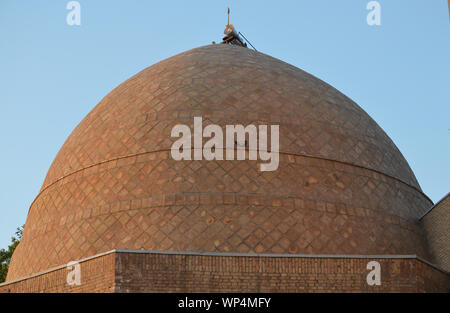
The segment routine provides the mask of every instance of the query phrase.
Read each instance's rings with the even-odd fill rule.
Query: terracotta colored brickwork
[[[314,257],[234,256],[155,253],[144,251],[135,252],[129,251],[119,251],[81,263],[82,273],[82,286],[74,288],[64,283],[68,271],[64,268],[36,277],[0,286],[0,292],[119,292],[450,292],[450,276],[413,257],[398,258]],[[381,268],[381,286],[367,286],[366,277],[369,272],[366,268],[368,261],[379,261]],[[115,261],[115,269],[110,265]]]
[[[417,292],[441,292],[450,293],[450,275],[447,271],[445,275],[442,271],[439,271],[423,262],[416,261],[416,270]]]
[[[375,258],[317,258],[285,257],[211,256],[167,254],[127,253],[117,253],[116,284],[116,292],[450,292],[450,276],[414,258],[397,259]],[[366,277],[369,272],[366,268],[368,261],[377,261],[381,264],[382,278],[381,286],[367,286]]]
[[[95,293],[93,292],[103,293],[114,292],[115,274],[114,275],[116,261],[114,253],[108,253],[79,262],[81,271],[81,285],[77,285],[71,286],[67,284],[67,275],[69,271],[66,266],[61,266],[56,269],[51,270],[46,273],[36,275],[7,284],[0,284],[0,293],[51,293],[60,292],[68,293],[72,292],[77,293],[84,292]]]
[[[206,163],[196,171],[189,170],[189,163],[175,162],[166,156],[159,156],[153,174],[139,176],[133,184],[139,183],[146,197],[135,199],[132,193],[125,195],[129,199],[99,206],[88,204],[84,207],[77,206],[77,211],[52,209],[52,198],[71,189],[81,193],[83,181],[99,181],[101,176],[136,171],[132,168],[152,166],[153,161],[129,164],[104,172],[62,183],[47,197],[40,198],[37,203],[53,216],[38,214],[44,211],[30,211],[29,219],[36,221],[27,228],[28,235],[20,245],[14,257],[23,253],[33,255],[39,259],[25,258],[21,262],[25,270],[33,267],[32,273],[58,265],[60,260],[65,262],[98,253],[105,249],[131,249],[193,251],[343,254],[361,253],[368,254],[425,254],[422,242],[423,235],[420,229],[408,215],[406,203],[414,203],[415,192],[392,179],[384,178],[385,182],[378,176],[364,170],[334,163],[330,165],[336,175],[349,184],[347,191],[326,194],[322,192],[333,181],[329,177],[329,171],[302,157],[283,160],[279,170],[274,174],[257,174],[256,163],[253,168],[245,162],[235,164],[255,180],[256,184],[247,184],[248,188],[261,185],[260,194],[234,193],[231,188],[224,180],[232,179],[232,172],[221,179],[212,176],[202,182],[207,167],[218,166],[216,162]],[[369,184],[386,186],[384,198],[379,198],[377,202],[360,194],[362,200],[347,198],[348,192],[356,193],[364,180]],[[169,189],[170,182],[183,176],[198,181],[200,185],[189,188],[189,193],[158,195],[158,189]],[[294,171],[310,171],[322,181],[313,187],[294,188],[304,179],[290,174]],[[166,163],[173,167],[186,166],[180,171],[168,171],[160,175]],[[227,192],[213,192],[218,184],[222,184]],[[397,214],[395,203],[400,203],[406,210]],[[163,185],[153,184],[153,176],[161,175],[158,179]],[[403,201],[394,197],[397,192],[404,195]],[[263,195],[264,190],[274,189],[272,194]],[[383,207],[369,207],[372,202]],[[194,192],[198,188],[202,188],[202,193]],[[320,162],[324,167],[330,162]],[[27,245],[27,250],[22,250],[22,245]],[[104,190],[98,189],[97,196]],[[155,196],[148,197],[154,191]],[[48,222],[53,217],[53,223]]]
[[[450,194],[448,194],[425,215],[421,220],[426,231],[426,235],[433,263],[436,264],[447,271],[450,271]]]
[[[358,105],[329,85],[297,68],[266,55],[248,49],[225,45],[212,45],[188,51],[149,67],[119,86],[103,99],[74,130],[54,160],[40,192],[30,208],[22,240],[13,257],[7,280],[12,280],[111,249],[135,249],[210,252],[309,254],[415,254],[428,258],[423,232],[417,219],[433,204],[422,192],[407,162],[386,134]],[[280,124],[280,166],[276,172],[260,172],[256,161],[174,161],[168,152],[174,140],[169,134],[175,124],[193,125],[193,116],[203,116],[204,126],[212,123],[222,126],[229,124]]]

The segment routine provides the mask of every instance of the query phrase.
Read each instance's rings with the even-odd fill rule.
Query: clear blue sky
[[[192,48],[220,41],[226,20],[226,7],[232,7],[231,21],[259,50],[303,69],[327,82],[354,100],[373,117],[394,141],[408,161],[426,194],[435,202],[450,191],[450,79],[450,24],[446,0],[379,0],[382,8],[381,26],[368,26],[366,20],[368,0],[218,1],[203,1],[81,0],[81,26],[67,26],[66,21],[66,0],[0,0],[0,129],[1,148],[0,159],[0,247],[6,247],[16,228],[24,223],[29,206],[38,193],[50,164],[67,137],[84,116],[112,89],[134,74],[158,61]]]

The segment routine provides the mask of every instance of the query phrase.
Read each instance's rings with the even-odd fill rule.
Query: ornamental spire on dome
[[[227,24],[224,31],[225,36],[223,39],[222,44],[228,44],[237,45],[243,47],[247,47],[247,43],[256,51],[257,51],[255,47],[250,43],[242,33],[237,31],[232,23],[231,25],[230,22],[230,8],[228,8],[227,15]]]

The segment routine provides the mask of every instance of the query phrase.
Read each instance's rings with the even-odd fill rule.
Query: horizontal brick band
[[[98,167],[100,172],[102,167],[106,167],[107,164],[111,164],[115,162],[121,162],[117,166],[123,165],[132,164],[139,161],[139,159],[143,160],[145,156],[149,154],[164,153],[169,153],[171,149],[164,149],[162,150],[152,151],[136,154],[123,156],[100,162],[77,170],[67,174],[57,179],[48,185],[43,187],[35,198],[30,206],[30,210],[37,198],[46,190],[54,185],[59,183],[69,177],[80,173],[89,170],[92,174],[92,169]],[[315,159],[319,161],[324,161],[335,162],[341,164],[345,166],[349,166],[359,168],[373,172],[394,180],[400,182],[408,187],[413,189],[419,193],[429,201],[431,206],[433,203],[431,199],[419,189],[398,178],[382,172],[376,170],[353,164],[331,159],[322,158],[315,156],[311,156],[303,154],[294,154],[290,153],[278,152],[282,155],[286,156],[287,160],[291,157],[302,157],[306,158]],[[129,158],[129,163],[124,161]],[[230,162],[236,162],[236,160]],[[244,162],[249,160],[243,160]]]

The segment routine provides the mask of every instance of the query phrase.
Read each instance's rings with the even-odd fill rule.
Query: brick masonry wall
[[[64,267],[39,275],[11,283],[0,285],[0,292],[117,292],[121,293],[132,292],[450,292],[450,276],[413,257],[397,258],[299,257],[251,256],[230,256],[213,254],[209,255],[126,251],[113,251],[109,253],[80,262],[82,282],[81,286],[73,287],[67,285],[66,280],[68,270]],[[366,277],[369,272],[366,268],[368,261],[377,260],[381,266],[381,286],[367,286]]]
[[[418,292],[450,292],[450,275],[437,270],[423,262],[418,261],[416,266],[417,288]]]
[[[118,252],[116,256],[116,265],[115,292],[122,292],[450,292],[450,276],[415,258],[380,258],[292,257],[200,255],[140,253],[126,253]],[[381,266],[381,286],[367,286],[366,277],[369,272],[366,268],[368,262],[373,260],[378,261]]]
[[[422,222],[424,227],[429,248],[434,263],[447,271],[450,271],[450,197],[449,193],[445,198],[440,201],[435,207],[422,218]]]
[[[101,293],[112,292],[114,289],[114,279],[115,257],[114,253],[109,253],[80,262],[81,274],[81,286],[71,286],[67,284],[67,275],[69,271],[64,265],[58,268],[42,274],[33,275],[32,277],[9,283],[0,285],[0,293],[53,293],[57,292],[68,293],[96,292]]]

